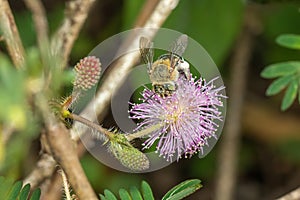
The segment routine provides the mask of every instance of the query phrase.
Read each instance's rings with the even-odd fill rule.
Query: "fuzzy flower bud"
[[[129,143],[125,137],[125,136],[126,135],[117,133],[112,137],[114,138],[110,138],[108,150],[120,161],[122,165],[134,171],[141,171],[145,170],[149,168],[149,161],[145,154],[144,154]]]
[[[99,59],[94,56],[89,56],[80,60],[80,62],[78,62],[74,69],[76,73],[76,77],[74,83],[74,88],[77,89],[87,90],[89,89],[97,83],[100,77],[101,69],[101,64],[99,60]]]

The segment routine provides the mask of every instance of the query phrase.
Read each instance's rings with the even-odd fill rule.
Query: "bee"
[[[163,97],[170,95],[177,89],[177,81],[181,75],[185,75],[184,76],[188,81],[191,75],[190,74],[189,63],[185,61],[182,56],[187,46],[188,38],[185,34],[180,36],[177,40],[173,42],[170,48],[168,53],[162,55],[153,63],[154,52],[153,47],[153,43],[148,38],[144,37],[140,37],[139,47],[142,58],[147,65],[148,73],[153,86],[152,90],[156,93]]]

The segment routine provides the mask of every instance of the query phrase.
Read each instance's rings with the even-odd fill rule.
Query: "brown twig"
[[[24,54],[25,56],[24,50],[15,21],[8,2],[7,0],[0,0],[0,27],[2,31],[8,51],[16,68],[22,68],[24,65]]]
[[[76,150],[73,142],[72,142],[68,131],[65,129],[63,124],[53,124],[50,126],[48,126],[48,132],[47,136],[53,155],[55,159],[61,166],[67,175],[69,181],[73,189],[80,199],[97,199],[95,194],[85,175],[80,163],[79,159],[77,156]]]
[[[41,58],[43,65],[43,69],[45,73],[45,81],[43,87],[46,88],[44,89],[49,88],[49,84],[52,78],[52,74],[48,72],[50,70],[52,66],[56,66],[56,63],[59,63],[60,59],[56,56],[51,54],[49,48],[48,25],[47,18],[45,12],[44,6],[40,0],[24,0],[25,3],[29,10],[31,11],[35,28],[37,35],[37,39],[38,47],[40,52]]]
[[[55,169],[55,167],[57,164],[55,160],[53,159],[52,155],[50,155],[46,153],[42,154],[33,171],[24,179],[23,183],[24,185],[30,182],[31,188],[36,188],[46,179],[50,178],[52,175]]]
[[[150,16],[157,5],[159,1],[160,0],[147,0],[144,4],[135,22],[134,27],[143,27],[143,26],[146,22],[149,17]]]
[[[46,137],[51,151],[54,158],[64,171],[65,172],[72,187],[79,198],[80,199],[90,199],[92,200],[97,198],[81,166],[79,159],[77,155],[76,147],[74,141],[71,140],[69,132],[66,128],[62,123],[58,123],[53,115],[49,112],[47,104],[43,97],[39,97],[38,100],[38,105],[37,105],[40,109],[46,124],[47,131],[46,132]]]
[[[13,15],[11,9],[7,0],[0,0],[0,28],[3,35],[0,36],[0,41],[5,41],[7,48],[9,54],[16,68],[19,69],[24,67],[24,54],[25,56],[24,50],[19,34]],[[3,130],[3,136],[2,141],[4,146],[7,141],[8,141],[13,134],[16,128],[15,123],[10,123],[12,124],[8,124],[4,125]]]
[[[40,186],[41,190],[41,195],[40,200],[54,200],[61,199],[62,195],[62,185],[63,183],[61,177],[58,173],[54,173],[52,177],[48,181],[42,182],[44,183]]]
[[[41,200],[55,200],[61,197],[62,191],[62,180],[60,175],[58,174],[60,173],[54,173],[50,181],[49,179],[50,184],[47,184],[47,182],[43,182],[43,184],[41,185],[42,193]],[[77,144],[77,149],[78,157],[82,157],[86,151],[85,146],[79,141]],[[44,186],[45,184],[45,187],[42,186]]]
[[[48,24],[46,16],[44,7],[41,1],[39,0],[24,0],[25,3],[28,8],[32,13],[36,31],[37,35],[37,38],[40,49],[41,50],[42,45],[44,45],[46,41],[48,44]]]
[[[53,37],[51,41],[51,51],[52,49],[54,55],[61,57],[62,63],[62,67],[65,67],[70,53],[73,46],[74,42],[78,36],[80,30],[82,26],[88,15],[89,11],[93,4],[95,0],[72,0],[67,3],[65,11],[65,17],[61,26],[58,30]]]
[[[298,188],[283,196],[277,199],[278,200],[299,200],[300,198],[300,187],[298,187]]]
[[[219,162],[218,166],[215,199],[218,200],[229,200],[234,199],[234,191],[236,183],[238,154],[240,142],[240,134],[242,113],[247,77],[247,72],[253,46],[253,41],[254,35],[258,33],[254,31],[258,28],[253,26],[253,16],[245,14],[245,26],[240,35],[237,42],[231,63],[232,67],[230,75],[229,94],[228,92],[229,99],[226,123],[223,136],[221,139],[221,144],[219,152]],[[246,10],[250,12],[251,10]]]
[[[283,114],[278,110],[274,110],[269,104],[268,106],[264,99],[254,99],[252,100],[247,100],[243,109],[242,125],[247,131],[246,133],[251,137],[262,141],[269,144],[276,144],[280,143],[288,138],[300,139],[300,134],[299,136],[300,128],[299,124],[300,116],[287,113]],[[256,122],[261,122],[259,123],[252,123],[254,118]]]
[[[52,40],[52,44],[55,50],[59,50],[61,52],[56,52],[59,56],[63,54],[65,57],[65,61],[71,49],[71,48],[86,17],[93,0],[84,1],[80,0],[74,0],[67,3],[65,11],[66,15],[62,25],[56,33]],[[43,55],[43,62],[47,62],[48,55],[45,48],[45,43],[48,49],[48,27],[44,9],[43,6],[39,0],[24,0],[27,6],[31,11],[33,13],[33,17],[37,33],[39,47],[41,52]],[[54,171],[57,164],[51,156],[47,156],[43,155],[37,164],[34,170],[29,174],[25,180],[25,183],[30,183],[32,186],[32,188],[39,186],[44,180],[50,178]],[[55,46],[56,44],[62,46]],[[61,48],[68,48],[67,50]]]

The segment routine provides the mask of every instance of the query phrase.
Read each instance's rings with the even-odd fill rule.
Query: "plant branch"
[[[295,200],[300,199],[300,187],[298,187],[298,188],[283,196],[277,199],[278,200]]]
[[[75,144],[70,137],[69,132],[63,124],[57,122],[53,114],[48,110],[47,101],[44,100],[42,96],[38,100],[38,105],[43,115],[44,120],[46,123],[47,132],[46,133],[46,137],[50,147],[50,149],[54,158],[64,171],[65,172],[72,187],[79,198],[80,199],[90,199],[92,200],[97,198],[90,184],[85,175],[80,163],[77,153],[76,149]]]
[[[30,182],[31,188],[36,188],[46,179],[50,178],[55,170],[56,162],[51,155],[45,153],[41,155],[41,157],[37,163],[36,166],[32,172],[24,179],[23,184],[24,185],[25,185]]]
[[[65,17],[61,26],[57,31],[51,42],[52,43],[52,47],[51,51],[55,53],[59,56],[58,58],[62,59],[65,64],[69,55],[74,42],[78,35],[83,23],[86,18],[90,8],[94,0],[73,0],[68,2],[65,11]],[[33,18],[35,23],[40,50],[43,55],[43,62],[48,60],[45,53],[45,48],[42,47],[44,42],[48,45],[48,28],[45,14],[43,6],[39,0],[24,0],[27,6],[33,14]],[[42,155],[36,166],[33,170],[27,177],[25,180],[26,183],[30,183],[32,186],[32,188],[39,186],[44,180],[50,178],[54,171],[55,170],[56,162],[53,162],[54,159],[49,155],[45,154],[46,155]],[[1,4],[4,1],[0,0]]]
[[[9,4],[7,0],[0,0],[0,27],[2,31],[5,42],[10,56],[15,66],[19,69],[23,67],[24,67],[24,54],[25,56],[24,50],[15,21],[11,10]]]
[[[84,124],[89,127],[94,129],[95,130],[96,130],[102,134],[106,135],[108,137],[112,137],[110,136],[114,134],[101,126],[78,115],[71,113],[70,114],[70,118],[83,124]]]
[[[269,144],[277,144],[281,143],[286,140],[291,139],[300,139],[300,125],[299,127],[300,116],[295,115],[287,113],[283,115],[280,111],[272,109],[272,107],[265,102],[265,99],[256,98],[252,99],[248,99],[245,103],[243,110],[243,114],[242,125],[247,131],[246,133],[251,137]],[[253,119],[261,123],[253,123]]]
[[[150,16],[157,5],[159,1],[160,0],[147,0],[144,4],[140,12],[139,13],[139,14],[136,21],[135,22],[134,28],[135,27],[142,27],[146,22],[149,17]]]
[[[48,24],[46,16],[44,7],[41,1],[39,0],[24,0],[25,3],[28,8],[32,13],[36,31],[37,35],[38,44],[40,49],[41,50],[46,41],[48,44]]]
[[[105,135],[109,138],[111,138],[115,133],[112,132],[95,123],[84,118],[78,115],[72,113],[68,114],[70,115],[69,117],[74,120],[80,122],[93,129],[98,131],[100,133]],[[131,141],[137,138],[140,138],[149,134],[159,129],[164,125],[160,124],[158,124],[151,126],[137,132],[125,134],[128,141]],[[101,138],[103,137],[99,137],[97,138]]]
[[[95,0],[72,0],[67,3],[65,11],[65,17],[62,24],[53,37],[51,41],[51,51],[52,49],[54,55],[60,56],[62,61],[62,67],[65,67],[70,53],[74,43],[77,37],[82,26],[88,15],[89,11],[93,4]]]
[[[228,95],[230,99],[228,106],[226,124],[224,128],[224,133],[221,139],[221,144],[219,152],[219,161],[217,175],[217,179],[215,197],[216,200],[228,200],[235,199],[233,195],[236,183],[237,171],[237,163],[239,155],[238,155],[240,143],[240,135],[242,112],[242,108],[244,103],[244,99],[246,84],[248,67],[253,47],[253,42],[254,36],[258,33],[255,31],[258,27],[253,27],[253,16],[250,16],[246,11],[245,18],[246,19],[244,28],[240,34],[235,48],[231,62],[232,70],[231,68],[229,90]]]

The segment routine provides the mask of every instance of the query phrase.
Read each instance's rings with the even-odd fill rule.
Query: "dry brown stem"
[[[79,198],[80,199],[88,199],[92,200],[97,198],[81,166],[79,159],[77,155],[76,147],[74,141],[72,141],[70,137],[69,132],[62,123],[57,123],[53,115],[44,116],[46,123],[47,130],[46,135],[48,142],[52,152],[54,158],[64,171],[65,172],[72,187]],[[45,111],[43,109],[43,114]]]
[[[300,128],[299,124],[300,118],[298,115],[294,115],[289,113],[283,113],[278,110],[271,109],[273,108],[265,102],[265,99],[261,99],[257,98],[259,99],[254,99],[246,101],[243,110],[243,116],[242,123],[243,127],[247,132],[248,136],[259,140],[265,143],[270,144],[276,144],[281,143],[290,139],[300,139]]]
[[[237,173],[238,155],[240,143],[240,136],[242,113],[242,108],[244,103],[244,99],[246,84],[248,67],[252,52],[254,35],[257,34],[257,26],[253,26],[253,16],[246,12],[245,19],[245,25],[237,41],[231,64],[232,68],[230,73],[229,94],[228,92],[229,99],[226,122],[224,129],[224,133],[220,140],[221,144],[219,152],[219,162],[218,166],[215,199],[218,200],[229,200],[234,199],[234,192],[236,183]],[[252,10],[246,10],[250,12]]]
[[[62,179],[60,175],[58,173],[54,173],[52,177],[48,181],[42,182],[44,183],[40,186],[41,190],[41,195],[40,200],[56,200],[61,199],[62,195]]]
[[[18,69],[23,67],[24,65],[24,54],[25,56],[24,50],[15,21],[11,10],[9,4],[7,0],[0,0],[0,25],[7,48],[10,55],[14,64]]]
[[[68,2],[65,11],[66,15],[62,25],[59,29],[56,34],[52,39],[52,43],[54,46],[54,50],[59,56],[63,55],[64,62],[66,62],[68,56],[71,50],[73,44],[78,35],[80,29],[83,23],[94,0],[73,0]],[[45,44],[48,49],[48,29],[47,20],[45,14],[44,8],[42,4],[39,0],[24,0],[28,8],[31,10],[37,33],[39,48],[44,57],[43,56],[43,61],[47,62],[48,54],[44,54],[49,50],[45,49]],[[38,186],[45,180],[51,177],[54,171],[57,164],[51,156],[44,154],[38,162],[35,168],[28,176],[25,180],[26,183],[30,183],[33,187],[33,188]],[[82,171],[81,165],[77,165],[78,171]],[[60,132],[64,132],[65,127],[60,127],[64,129],[58,130],[56,131]],[[73,162],[79,161],[73,156]],[[72,178],[74,184],[75,184],[76,178]],[[68,177],[71,172],[71,177],[73,171],[67,173]],[[60,160],[65,158],[56,158]],[[45,141],[43,143],[49,145]],[[54,152],[59,151],[60,150],[54,150]],[[91,196],[95,193],[91,192]],[[86,176],[82,173],[83,177]],[[54,144],[51,145],[51,149]],[[76,176],[80,176],[78,173]],[[59,46],[55,46],[56,45],[61,45]],[[58,126],[54,124],[52,125]]]
[[[47,184],[47,182],[43,182],[43,183],[41,186],[42,191],[41,200],[55,200],[61,197],[62,191],[62,180],[60,175],[58,174],[60,173],[54,173],[50,181],[49,179],[50,184]],[[86,151],[86,150],[83,144],[79,141],[77,145],[77,149],[78,157],[81,157]],[[45,187],[42,186],[46,185],[45,186]]]
[[[24,0],[24,1],[26,5],[32,13],[36,31],[37,35],[38,44],[39,44],[41,50],[41,46],[46,42],[50,42],[48,40],[48,24],[46,16],[44,7],[41,1],[39,0]]]
[[[45,153],[41,155],[41,157],[37,163],[35,168],[27,177],[24,181],[24,185],[28,183],[30,183],[31,187],[34,188],[38,187],[44,180],[51,177],[54,171],[56,164],[56,162],[51,155]]]
[[[142,27],[146,22],[149,17],[157,5],[159,1],[160,0],[147,0],[140,11],[136,21],[135,22],[134,28],[135,27]]]
[[[283,196],[277,199],[278,200],[299,200],[300,198],[300,187]]]
[[[67,2],[65,12],[65,17],[62,24],[53,37],[51,41],[51,48],[53,55],[56,55],[60,57],[62,61],[62,67],[65,67],[70,53],[72,48],[75,41],[78,36],[80,30],[88,15],[89,11],[93,4],[95,0],[72,0]]]

